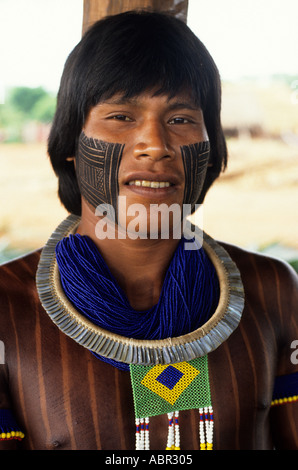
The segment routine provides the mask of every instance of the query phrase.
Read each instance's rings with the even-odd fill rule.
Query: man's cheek
[[[185,175],[184,204],[191,204],[192,208],[196,204],[202,191],[204,182],[206,175],[210,152],[210,144],[208,140],[201,142],[181,147],[182,158],[184,166]]]
[[[89,137],[82,132],[79,138],[78,150],[76,157],[76,171],[78,183],[81,194],[84,198],[94,209],[101,204],[108,204],[113,206],[117,215],[117,205],[119,189],[118,184],[118,176],[120,163],[122,156],[124,145],[116,143],[111,143]]]

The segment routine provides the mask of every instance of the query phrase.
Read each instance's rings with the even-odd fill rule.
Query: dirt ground
[[[298,147],[295,142],[288,144],[279,139],[253,139],[245,137],[229,139],[228,144],[230,158],[228,169],[214,185],[207,195],[202,214],[203,226],[204,230],[215,238],[249,248],[254,249],[278,242],[284,246],[298,250]],[[38,248],[44,244],[50,234],[67,214],[57,199],[57,183],[46,154],[46,144],[0,144],[0,251],[6,247],[28,251]]]

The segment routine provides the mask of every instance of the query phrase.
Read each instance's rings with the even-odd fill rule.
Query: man
[[[92,27],[68,58],[61,82],[56,113],[49,142],[49,152],[53,167],[59,179],[59,197],[72,216],[59,227],[44,249],[1,267],[1,309],[0,338],[5,346],[5,365],[1,366],[0,407],[8,425],[14,419],[25,436],[21,441],[7,440],[8,431],[3,433],[2,449],[15,444],[22,449],[132,449],[136,446],[154,449],[177,448],[187,450],[203,448],[228,449],[298,449],[297,363],[295,349],[298,336],[297,313],[297,275],[285,263],[226,244],[217,244],[205,234],[202,250],[199,235],[185,231],[181,241],[176,235],[176,228],[184,224],[183,206],[194,210],[226,164],[226,147],[220,123],[220,83],[217,69],[207,50],[183,23],[166,15],[151,13],[125,13],[100,21]],[[175,208],[166,237],[162,227],[164,216],[158,218],[152,236],[150,232],[151,210],[161,205]],[[164,408],[153,409],[150,399],[163,401]],[[280,398],[280,405],[270,406],[275,397]],[[139,426],[139,416],[145,419],[143,430]],[[135,204],[142,215],[136,219]],[[186,239],[190,241],[192,249],[186,249]],[[148,416],[137,411],[148,408]],[[167,438],[167,412],[169,421]]]

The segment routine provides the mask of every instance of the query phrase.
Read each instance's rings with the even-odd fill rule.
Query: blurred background
[[[253,0],[246,2],[236,0],[189,0],[188,24],[206,46],[217,64],[222,78],[223,92],[222,121],[227,139],[229,154],[228,168],[207,195],[203,210],[203,229],[213,237],[250,249],[264,252],[285,259],[298,269],[298,32],[297,24],[298,0]],[[0,85],[0,263],[41,247],[66,214],[57,197],[57,182],[48,160],[46,145],[54,111],[61,73],[67,56],[80,39],[82,31],[83,0],[0,0],[0,52],[1,62]]]

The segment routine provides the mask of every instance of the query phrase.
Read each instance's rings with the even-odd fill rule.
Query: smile
[[[143,187],[154,188],[154,189],[170,187],[171,185],[171,183],[167,181],[162,182],[158,181],[140,180],[134,180],[127,183],[131,186],[136,186]]]

